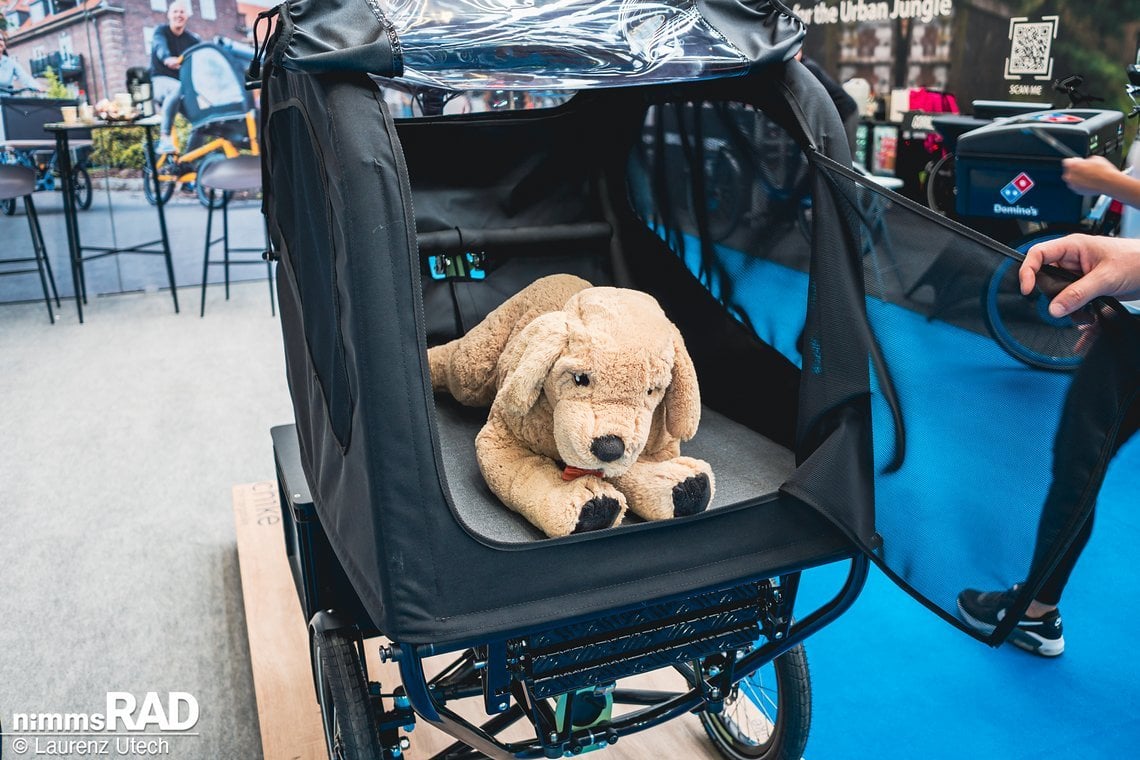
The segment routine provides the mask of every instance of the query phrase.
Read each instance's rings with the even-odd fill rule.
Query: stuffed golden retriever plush
[[[432,388],[447,391],[466,406],[491,406],[489,418],[475,440],[478,463],[489,488],[508,506],[553,538],[608,527],[618,524],[628,508],[643,519],[654,520],[701,513],[711,501],[715,481],[708,463],[680,455],[680,442],[694,437],[699,422],[700,402],[696,375],[680,334],[651,296],[634,290],[595,286],[570,275],[555,275],[538,280],[508,300],[463,337],[428,351]]]

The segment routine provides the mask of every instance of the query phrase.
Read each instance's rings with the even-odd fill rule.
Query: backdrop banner
[[[804,50],[840,82],[857,76],[868,81],[876,98],[889,102],[892,91],[921,87],[954,92],[966,112],[973,99],[1040,101],[1066,106],[1066,98],[1053,90],[1052,81],[1075,73],[1085,76],[1084,91],[1105,98],[1104,107],[1127,111],[1124,66],[1136,60],[1140,27],[1140,3],[1136,0],[1013,0],[1007,3],[996,0],[822,0],[790,4],[809,27]]]

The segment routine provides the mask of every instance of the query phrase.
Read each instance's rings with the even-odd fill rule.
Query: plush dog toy
[[[627,508],[646,520],[654,520],[699,513],[709,505],[715,488],[712,470],[706,462],[680,455],[680,441],[692,438],[699,424],[700,402],[696,374],[680,334],[651,296],[634,290],[595,286],[570,275],[555,275],[538,280],[508,300],[463,337],[428,351],[433,389],[446,390],[465,406],[491,406],[489,417],[476,439],[477,462],[491,490],[506,504],[551,537],[610,527],[620,522]]]

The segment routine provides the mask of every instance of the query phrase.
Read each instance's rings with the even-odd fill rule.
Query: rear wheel
[[[926,184],[927,206],[938,213],[951,218],[957,218],[956,209],[956,176],[954,154],[947,153],[937,160],[929,169]]]
[[[143,176],[143,191],[146,199],[150,205],[157,205],[157,198],[154,188],[154,169],[148,162],[144,165]],[[160,175],[159,184],[159,191],[163,203],[168,202],[172,196],[176,182],[173,180],[163,180]]]
[[[89,209],[92,203],[93,194],[92,189],[92,181],[88,171],[84,168],[79,168],[74,170],[73,175],[73,195],[74,201],[78,209],[83,210]]]
[[[224,156],[217,153],[212,153],[203,157],[198,163],[196,168],[196,172],[198,179],[195,184],[195,191],[200,204],[207,209],[211,207],[210,193],[209,189],[205,187],[201,181],[203,173],[207,166],[220,160],[224,160]],[[221,208],[229,194],[224,191],[215,191],[212,206],[215,210]]]
[[[810,677],[804,647],[799,645],[780,656],[737,684],[725,700],[722,711],[718,713],[700,712],[700,719],[708,735],[722,756],[731,760],[799,760],[806,745],[811,719]]]
[[[708,233],[713,241],[720,242],[728,238],[738,226],[743,209],[743,191],[748,188],[739,161],[726,149],[717,149],[711,157],[706,158],[702,167],[704,174],[700,191],[692,181],[689,187],[689,200],[694,220],[699,224],[699,218],[703,216],[707,224]],[[703,193],[703,198],[697,197]]]
[[[315,622],[310,626],[312,666],[323,722],[327,749],[330,760],[380,760],[382,756],[367,683],[362,663],[362,653],[349,629],[326,630]]]
[[[996,268],[983,293],[983,317],[987,328],[995,340],[1010,356],[1034,368],[1055,371],[1073,371],[1081,364],[1086,346],[1083,333],[1090,326],[1080,324],[1071,317],[1054,317],[1047,312],[1051,298],[1039,290],[1028,296],[1020,294],[1018,278],[1019,265],[1015,259],[1006,259]]]

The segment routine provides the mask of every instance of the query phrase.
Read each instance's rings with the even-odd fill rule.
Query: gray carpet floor
[[[0,720],[9,731],[13,713],[103,713],[108,690],[132,692],[141,701],[147,692],[185,691],[196,697],[201,713],[194,736],[171,737],[169,758],[257,758],[261,753],[234,533],[231,486],[274,478],[269,427],[293,419],[285,379],[279,322],[271,317],[265,281],[238,284],[227,303],[220,288],[211,289],[205,319],[197,317],[197,290],[181,290],[182,314],[174,314],[168,291],[94,298],[78,325],[73,303],[65,301],[57,324],[49,324],[43,302],[0,306]]]

